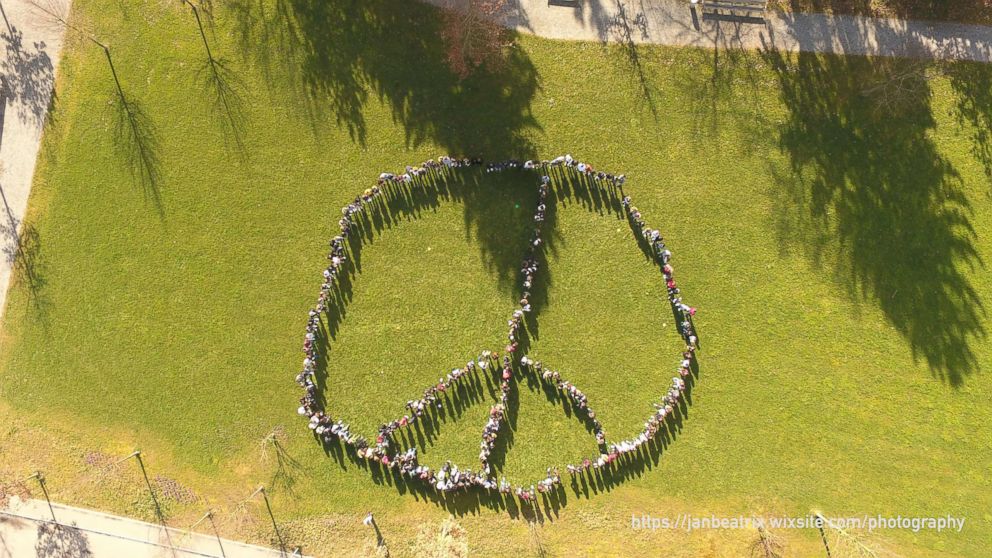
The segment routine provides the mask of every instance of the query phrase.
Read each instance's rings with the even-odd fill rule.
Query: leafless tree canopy
[[[479,66],[488,65],[492,68],[498,68],[504,60],[504,52],[511,44],[508,31],[501,25],[500,18],[507,6],[507,0],[469,0],[464,2],[452,2],[445,12],[444,19],[443,36],[447,44],[447,61],[453,72],[463,78]]]

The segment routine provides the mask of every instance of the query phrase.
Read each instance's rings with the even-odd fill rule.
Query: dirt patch
[[[154,477],[154,483],[159,492],[166,498],[181,504],[194,504],[200,501],[200,498],[193,489],[185,486],[173,479],[159,475]]]
[[[23,500],[31,497],[31,492],[25,483],[15,480],[5,480],[6,476],[0,475],[0,509],[7,509],[10,503],[10,498],[16,496]]]

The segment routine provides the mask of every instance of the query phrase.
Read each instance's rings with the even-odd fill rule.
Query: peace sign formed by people
[[[418,480],[444,494],[472,488],[516,495],[522,502],[533,502],[539,493],[553,491],[562,483],[558,468],[548,467],[546,477],[527,485],[512,486],[505,478],[496,479],[489,461],[501,430],[506,426],[507,401],[516,384],[515,377],[529,375],[570,401],[591,425],[599,451],[578,463],[566,465],[566,472],[571,475],[612,466],[656,436],[666,420],[671,420],[693,374],[698,344],[693,319],[696,310],[684,302],[675,280],[672,257],[659,230],[647,227],[639,211],[623,193],[625,177],[600,171],[567,155],[550,160],[520,162],[512,160],[484,165],[487,172],[499,172],[509,169],[533,170],[540,178],[532,232],[520,268],[521,294],[518,307],[509,318],[506,344],[502,351],[484,350],[463,366],[455,369],[424,390],[420,398],[406,402],[406,414],[380,426],[373,440],[352,431],[346,421],[334,417],[321,400],[316,372],[318,361],[327,357],[318,350],[317,337],[322,317],[334,311],[330,298],[350,260],[346,243],[360,213],[378,210],[377,202],[398,195],[400,189],[423,188],[428,182],[444,181],[466,168],[483,165],[479,159],[459,159],[443,156],[416,167],[407,166],[404,173],[382,173],[375,184],[342,209],[339,234],[330,241],[329,265],[323,272],[323,283],[315,307],[309,311],[303,349],[303,370],[295,378],[305,391],[298,413],[310,420],[308,426],[323,443],[343,442],[361,459],[373,461],[412,480]],[[548,192],[555,182],[555,178],[582,177],[598,187],[619,195],[632,229],[646,243],[661,268],[678,329],[685,344],[669,388],[656,403],[641,432],[630,440],[610,441],[583,391],[555,370],[519,352],[525,315],[531,311],[532,290],[539,273],[539,256],[543,248],[542,230],[547,213]],[[475,373],[494,373],[500,386],[499,401],[492,406],[483,430],[477,471],[448,462],[436,470],[418,462],[416,446],[402,451],[393,439],[398,430],[411,427],[426,414],[440,408],[444,394]]]

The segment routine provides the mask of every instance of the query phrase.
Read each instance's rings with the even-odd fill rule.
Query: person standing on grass
[[[373,514],[370,510],[363,520],[363,524],[367,526],[371,526],[374,530],[376,535],[377,541],[377,546],[382,547],[386,546],[384,538],[378,526],[375,521]]]

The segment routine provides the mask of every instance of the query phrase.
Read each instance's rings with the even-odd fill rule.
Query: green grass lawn
[[[204,73],[205,53],[190,12],[160,3],[125,8],[110,0],[78,0],[72,16],[111,46],[117,73],[138,117],[118,135],[120,107],[103,53],[78,38],[69,40],[31,197],[29,221],[35,240],[9,297],[0,352],[0,415],[10,426],[0,431],[1,475],[45,467],[55,499],[148,517],[138,488],[105,478],[91,454],[125,454],[140,445],[153,468],[194,488],[211,504],[229,511],[260,482],[267,483],[286,534],[320,556],[361,553],[369,538],[358,519],[374,508],[394,554],[412,554],[419,524],[455,512],[474,552],[577,554],[650,552],[739,557],[752,534],[633,532],[630,513],[781,514],[967,516],[963,533],[888,531],[868,535],[870,544],[909,556],[992,554],[992,343],[988,342],[992,232],[987,66],[955,65],[911,82],[911,95],[883,101],[865,91],[902,71],[899,61],[551,42],[522,36],[503,69],[459,81],[445,68],[434,10],[393,0],[373,9],[342,2],[236,2],[216,7],[207,35],[227,71],[229,110],[218,109]],[[626,483],[565,489],[566,501],[537,528],[474,500],[443,506],[318,447],[295,412],[302,333],[342,206],[386,171],[446,153],[497,159],[567,153],[629,177],[626,191],[667,240],[687,302],[699,307],[700,371],[686,416],[664,450],[627,469]],[[535,200],[534,175],[509,172],[496,176],[479,173],[397,210],[362,250],[347,309],[330,345],[328,405],[366,431],[399,413],[423,388],[485,347],[499,348],[518,294],[515,275]],[[558,191],[551,234],[546,298],[532,331],[531,352],[583,387],[611,435],[633,435],[676,369],[680,347],[658,269],[643,258],[623,217],[572,192]],[[525,481],[596,450],[592,437],[539,390],[522,384],[502,469],[511,479]],[[491,396],[484,388],[475,403],[443,422],[422,457],[435,465],[448,456],[472,464]],[[817,531],[782,532],[793,555],[822,552]],[[175,502],[168,508],[175,525],[202,515],[203,505]],[[259,541],[266,525],[230,520],[225,532]],[[285,452],[273,457],[262,441],[275,431]]]

